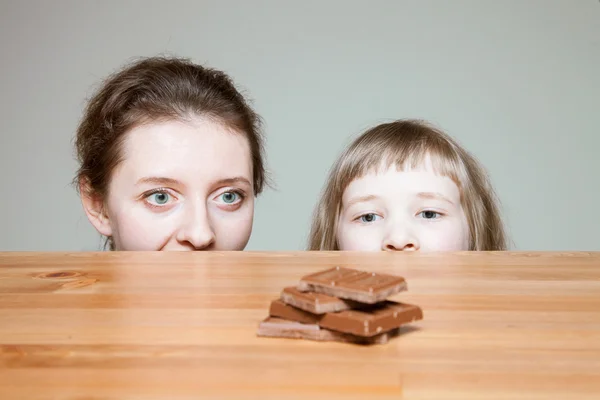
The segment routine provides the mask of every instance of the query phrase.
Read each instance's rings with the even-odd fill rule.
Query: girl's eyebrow
[[[366,196],[361,196],[355,197],[350,200],[346,206],[346,208],[348,208],[357,203],[370,201],[378,199],[378,196],[374,195],[364,195]]]
[[[422,199],[426,199],[441,200],[449,203],[452,205],[456,205],[449,198],[440,193],[436,192],[420,192],[416,194],[416,196]]]

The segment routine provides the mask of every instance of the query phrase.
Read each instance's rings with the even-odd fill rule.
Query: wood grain
[[[471,252],[448,254],[308,252],[152,253],[0,253],[0,399],[237,399],[244,398],[279,399],[600,399],[600,253],[575,252],[567,253]],[[345,344],[256,337],[257,324],[266,317],[269,305],[285,286],[294,285],[301,276],[337,265],[401,275],[407,280],[408,290],[391,298],[420,305],[425,318],[412,324],[386,345],[368,347]]]

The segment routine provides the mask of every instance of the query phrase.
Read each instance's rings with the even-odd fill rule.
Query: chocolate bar
[[[283,302],[303,310],[316,314],[323,314],[329,312],[336,312],[356,308],[361,308],[364,304],[350,300],[340,299],[336,297],[326,295],[321,293],[309,292],[302,292],[294,287],[287,287],[283,289],[280,297]]]
[[[305,339],[320,341],[332,341],[368,344],[382,344],[400,333],[400,326],[423,318],[423,312],[419,306],[388,300],[388,297],[408,289],[404,277],[337,267],[304,276],[295,287],[285,287],[277,300],[272,300],[269,311],[269,317],[259,324],[257,336]]]
[[[269,313],[270,316],[306,324],[316,324],[323,328],[364,337],[368,337],[387,332],[400,327],[401,325],[422,319],[423,313],[419,306],[391,301],[385,301],[361,310],[347,310],[319,315],[308,312],[289,305],[278,299],[271,302]]]
[[[330,330],[323,328],[316,324],[304,324],[279,318],[269,317],[260,323],[257,333],[258,336],[280,338],[305,339],[317,341],[330,341],[360,344],[385,344],[394,336],[398,335],[399,329],[369,337],[362,337]]]
[[[340,267],[339,266],[327,270],[308,275],[302,278],[297,286],[298,290],[304,292],[314,292],[336,297],[343,299],[347,299],[369,304],[373,304],[384,301],[387,297],[408,289],[404,278],[396,276],[384,274],[362,271]]]
[[[279,299],[272,301],[270,307],[269,312],[269,316],[276,317],[288,320],[306,324],[318,324],[321,319],[328,314],[314,314],[310,312],[292,306],[285,303]]]

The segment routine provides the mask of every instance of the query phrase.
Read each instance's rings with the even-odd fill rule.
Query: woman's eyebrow
[[[236,177],[228,178],[221,179],[215,182],[216,185],[229,185],[237,183],[241,183],[245,184],[249,186],[252,186],[251,182],[246,178],[241,176]]]
[[[136,185],[146,184],[165,185],[180,185],[181,183],[177,180],[172,178],[156,176],[148,176],[150,177],[145,177],[141,178],[137,181]]]

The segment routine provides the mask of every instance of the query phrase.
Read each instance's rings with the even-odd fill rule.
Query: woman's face
[[[112,237],[116,250],[243,250],[251,236],[254,208],[253,175],[249,144],[245,137],[218,123],[205,119],[197,118],[190,122],[168,121],[138,126],[127,133],[122,150],[122,160],[112,174],[106,197],[95,213],[92,207],[86,205],[86,211],[90,220],[101,234]],[[84,200],[84,205],[94,203],[90,199]]]

